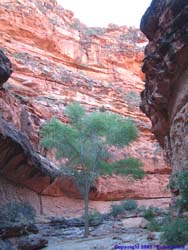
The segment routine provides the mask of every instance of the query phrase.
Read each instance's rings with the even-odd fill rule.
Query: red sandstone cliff
[[[106,28],[88,28],[73,17],[73,13],[64,9],[52,0],[45,1],[39,0],[28,1],[24,0],[0,1],[0,27],[1,33],[0,46],[12,62],[14,71],[11,77],[4,86],[4,91],[0,91],[0,112],[5,120],[13,122],[17,128],[27,135],[36,151],[45,154],[39,145],[39,130],[44,122],[54,116],[59,117],[62,121],[66,121],[64,114],[64,108],[69,102],[78,101],[86,106],[89,112],[101,107],[125,116],[130,116],[136,123],[139,129],[139,139],[130,147],[120,152],[114,151],[114,157],[119,157],[123,155],[130,155],[140,158],[144,163],[144,167],[148,174],[144,179],[130,184],[124,177],[100,178],[96,193],[91,195],[94,200],[115,200],[128,197],[143,199],[169,197],[169,193],[166,188],[170,171],[169,167],[165,165],[162,159],[162,152],[150,131],[150,121],[139,111],[139,94],[143,89],[144,85],[143,81],[144,77],[140,70],[143,57],[143,48],[147,41],[141,32],[135,29],[110,25]],[[43,190],[42,194],[60,196],[64,194],[76,196],[74,188],[69,183],[64,183],[63,191],[58,179]],[[29,188],[35,190],[36,183],[32,182]]]

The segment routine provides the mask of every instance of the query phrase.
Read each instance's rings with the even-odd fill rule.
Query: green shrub
[[[163,233],[161,236],[161,242],[166,245],[172,246],[173,245],[179,245],[183,246],[187,244],[188,242],[188,220],[183,219],[181,218],[177,218],[177,219],[169,223],[163,227]]]
[[[91,226],[95,226],[101,224],[103,220],[103,216],[100,212],[96,211],[89,213],[88,218],[90,227]]]
[[[119,205],[112,205],[111,208],[111,214],[113,217],[117,217],[117,215],[122,214],[124,211],[125,210],[123,205],[121,204]]]
[[[154,218],[152,219],[151,220],[149,224],[148,223],[147,229],[153,232],[157,232],[161,231],[161,227],[162,227],[161,223],[160,223]]]
[[[180,194],[180,198],[178,199],[177,200],[176,204],[175,204],[178,209],[179,207],[180,213],[181,213],[185,211],[188,211],[188,191],[187,193],[188,187],[188,172],[187,170],[183,168],[183,170],[179,172],[176,172],[171,176],[169,185],[167,186],[171,189],[178,190]]]
[[[114,165],[115,169],[114,173],[116,174],[120,174],[124,173],[126,175],[132,175],[134,179],[142,179],[145,175],[145,171],[142,169],[143,165],[143,164],[140,159],[129,157],[130,158],[120,160],[112,164]]]
[[[152,207],[149,207],[149,208],[145,210],[144,214],[144,218],[148,220],[150,220],[154,219],[154,215],[155,217]]]
[[[147,209],[143,204],[141,207],[140,205],[137,209],[138,212],[144,213]]]
[[[138,206],[136,201],[131,199],[129,200],[123,201],[122,206],[123,204],[124,209],[130,211],[136,209],[137,207]]]
[[[27,202],[20,203],[16,202],[10,202],[0,208],[0,223],[5,224],[9,223],[20,222],[24,224],[28,224],[34,222],[36,214],[34,208]]]
[[[187,193],[188,187],[188,172],[187,170],[183,170],[183,171],[179,173],[178,179],[178,183],[181,197],[180,208],[181,208],[181,212],[186,211],[188,211],[188,191]]]

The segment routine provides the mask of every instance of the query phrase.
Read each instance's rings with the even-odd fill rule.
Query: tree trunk
[[[86,239],[89,235],[89,217],[88,219],[89,213],[89,190],[85,190],[84,198],[85,204],[85,226],[84,237],[86,237]]]

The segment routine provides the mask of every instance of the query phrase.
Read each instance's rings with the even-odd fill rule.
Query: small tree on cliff
[[[109,154],[108,150],[112,145],[121,148],[126,145],[128,145],[137,138],[137,129],[133,122],[129,119],[126,119],[112,113],[102,112],[95,112],[87,114],[84,107],[77,104],[72,104],[66,107],[66,113],[70,121],[69,125],[61,123],[58,119],[53,119],[41,129],[41,135],[42,138],[41,145],[49,149],[56,148],[56,155],[57,159],[65,158],[66,162],[65,165],[74,175],[80,194],[83,195],[85,203],[85,237],[89,236],[89,225],[88,221],[89,203],[89,193],[91,186],[100,175],[113,174],[111,173],[120,174],[131,175],[136,178],[142,178],[145,172],[140,168],[141,164],[139,160],[131,158],[124,160],[117,161],[113,163],[108,163]]]

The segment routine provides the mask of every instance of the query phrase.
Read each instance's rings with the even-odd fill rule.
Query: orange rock
[[[0,97],[0,110],[5,119],[12,122],[23,132],[28,136],[35,150],[46,156],[47,155],[54,161],[54,153],[45,152],[39,145],[39,131],[44,122],[54,116],[59,118],[62,122],[67,122],[64,112],[65,107],[69,102],[77,101],[85,105],[88,111],[94,111],[104,106],[106,110],[115,112],[121,115],[131,117],[137,124],[139,131],[139,139],[129,147],[120,152],[116,149],[112,152],[115,160],[127,156],[139,157],[144,162],[144,168],[148,174],[142,181],[129,184],[126,178],[114,176],[110,178],[101,178],[98,182],[95,192],[91,193],[91,199],[98,200],[115,200],[127,198],[150,198],[169,197],[170,193],[165,189],[171,169],[163,161],[162,151],[150,132],[151,125],[149,120],[139,109],[140,93],[144,87],[144,77],[141,68],[144,46],[148,42],[139,29],[110,25],[106,28],[91,28],[87,27],[74,17],[72,12],[66,10],[57,4],[55,0],[51,1],[34,0],[28,1],[24,0],[20,1],[12,0],[11,3],[1,1],[0,15],[1,19],[0,27],[1,33],[0,41],[1,45],[12,62],[14,70],[12,76],[4,86],[5,90]],[[78,191],[70,185],[61,187],[61,183],[57,180],[44,190],[43,194],[56,196],[67,195],[78,197]],[[37,189],[37,183],[40,179],[32,180]],[[31,184],[26,181],[27,186]]]

